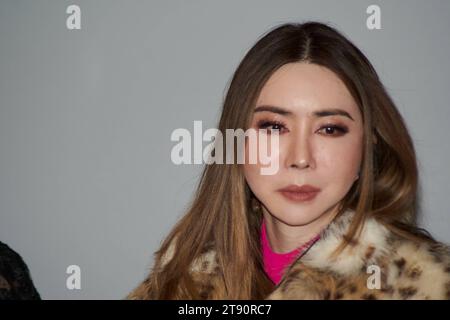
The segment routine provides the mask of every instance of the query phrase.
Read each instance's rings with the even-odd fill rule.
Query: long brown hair
[[[433,241],[424,230],[415,227],[418,176],[415,152],[411,138],[403,119],[380,80],[374,68],[362,52],[342,34],[330,26],[316,22],[284,24],[274,28],[261,37],[245,56],[232,77],[224,102],[218,128],[223,133],[228,129],[248,129],[256,100],[264,84],[275,71],[285,64],[296,62],[314,63],[330,69],[342,80],[357,103],[362,115],[364,124],[364,147],[360,177],[341,201],[338,216],[349,208],[356,212],[346,238],[347,242],[342,244],[341,250],[358,235],[362,225],[369,216],[373,216],[399,236],[418,241]],[[163,268],[154,269],[148,281],[150,286],[150,297],[154,299],[197,299],[201,297],[189,272],[190,265],[205,249],[205,245],[213,243],[223,285],[208,298],[227,299],[262,299],[273,289],[273,285],[264,273],[259,245],[261,214],[253,208],[252,203],[254,196],[246,183],[241,166],[235,160],[234,164],[206,164],[187,212],[178,222],[155,254],[155,265],[159,265],[173,240],[177,239],[173,257]]]

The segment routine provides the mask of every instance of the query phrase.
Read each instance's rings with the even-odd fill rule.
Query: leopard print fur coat
[[[447,245],[438,242],[434,244],[413,242],[396,236],[380,223],[372,218],[366,220],[359,238],[349,245],[336,258],[331,258],[330,254],[343,240],[352,218],[353,211],[348,210],[329,224],[327,228],[321,233],[321,237],[307,252],[288,267],[281,281],[266,299],[396,299],[450,299],[450,249]],[[196,260],[191,267],[193,278],[200,283],[202,297],[207,298],[218,282],[213,279],[218,277],[219,270],[213,248]],[[147,299],[149,295],[149,278],[128,295],[127,299]],[[169,250],[162,260],[162,266],[173,256],[173,251]]]

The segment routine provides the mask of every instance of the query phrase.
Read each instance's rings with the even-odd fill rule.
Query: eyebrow
[[[336,108],[332,108],[330,109],[326,109],[314,111],[313,114],[316,117],[323,117],[337,115],[343,116],[347,117],[353,121],[355,121],[354,120],[349,113],[341,109]],[[268,105],[262,105],[257,107],[256,107],[254,111],[255,113],[260,112],[268,111],[269,112],[275,113],[286,116],[292,116],[293,114],[292,112],[287,110],[280,107]]]

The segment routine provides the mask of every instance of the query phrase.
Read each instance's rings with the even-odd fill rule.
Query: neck
[[[263,207],[263,216],[265,221],[267,237],[272,251],[279,253],[285,253],[293,251],[310,240],[318,234],[325,228],[326,228],[336,215],[337,211],[337,205],[309,223],[308,224],[295,226],[286,224],[274,216]]]

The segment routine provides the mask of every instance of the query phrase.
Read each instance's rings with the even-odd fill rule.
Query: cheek
[[[355,139],[351,139],[338,143],[321,146],[317,151],[317,157],[318,165],[323,169],[322,173],[327,175],[331,180],[348,181],[352,181],[358,172],[361,164],[362,156],[362,141]]]
[[[267,168],[279,162],[280,157],[280,153],[283,149],[282,145],[282,140],[278,136],[272,135],[258,134],[258,135],[246,138],[245,149],[245,164],[250,164],[254,165],[253,167],[263,168]]]
[[[243,166],[244,175],[247,183],[254,194],[260,198],[264,198],[267,194],[271,192],[274,181],[274,177],[278,174],[278,170],[273,174],[268,175],[266,174],[262,174],[263,168],[269,168],[274,165],[274,163],[278,162],[280,150],[279,146],[274,147],[270,142],[270,138],[269,137],[267,147],[263,147],[258,140],[253,150],[248,142],[246,143],[245,150],[245,162]],[[251,156],[252,154],[255,161],[251,162]]]
[[[251,148],[250,143],[246,142],[245,147],[245,161],[243,167],[244,175],[246,180],[253,192],[255,192],[254,187],[254,186],[258,184],[259,176],[260,165],[257,162],[256,164],[250,163],[249,159],[253,156],[257,155],[257,149],[256,151]]]
[[[261,175],[260,170],[261,166],[257,164],[249,164],[245,163],[244,166],[244,173],[245,179],[249,187],[255,195],[259,198],[264,198],[265,191],[270,190],[270,181],[267,175]]]

